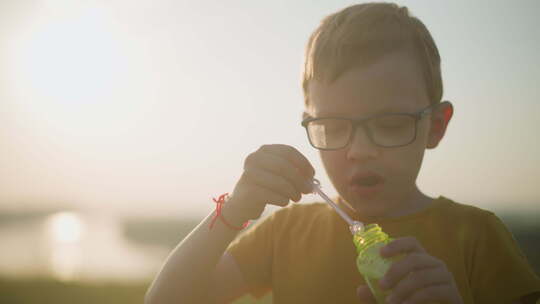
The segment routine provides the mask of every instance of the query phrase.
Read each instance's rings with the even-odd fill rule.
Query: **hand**
[[[229,199],[223,206],[226,219],[230,215],[238,223],[251,219],[259,218],[267,203],[285,207],[291,199],[296,202],[300,201],[302,193],[311,193],[312,189],[308,184],[316,173],[307,159],[296,149],[287,145],[262,145],[258,150],[248,155],[244,163],[244,170]]]
[[[381,256],[387,258],[403,254],[405,254],[403,258],[396,261],[392,264],[385,275],[379,282],[381,288],[386,289],[392,289],[391,293],[386,299],[387,303],[430,303],[435,302],[440,303],[459,304],[463,303],[454,279],[452,274],[447,268],[444,262],[428,254],[417,240],[411,236],[397,239],[382,247],[380,252]]]
[[[375,299],[371,291],[367,285],[360,285],[357,289],[357,293],[358,297],[363,301],[360,303],[367,304],[377,304]]]

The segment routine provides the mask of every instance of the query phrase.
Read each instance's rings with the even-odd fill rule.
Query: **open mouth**
[[[380,176],[373,173],[369,173],[365,174],[358,174],[354,176],[351,180],[350,187],[349,189],[355,194],[365,198],[371,198],[373,197],[382,190],[385,180]]]
[[[372,187],[377,185],[383,182],[383,180],[381,177],[374,175],[369,175],[367,176],[366,176],[354,178],[352,184],[364,187]]]
[[[366,187],[369,187],[374,186],[378,184],[383,181],[378,177],[376,176],[366,176],[368,177],[359,178],[354,180],[354,184]]]

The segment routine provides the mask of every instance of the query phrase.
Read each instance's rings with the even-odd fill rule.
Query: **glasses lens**
[[[387,147],[403,145],[407,144],[414,139],[416,130],[416,122],[413,116],[396,114],[391,114],[374,118],[368,122],[368,127],[371,131],[373,139],[376,144]]]
[[[341,148],[347,145],[352,129],[352,125],[350,121],[342,119],[319,119],[308,123],[307,127],[308,135],[313,146],[320,149],[336,149]]]

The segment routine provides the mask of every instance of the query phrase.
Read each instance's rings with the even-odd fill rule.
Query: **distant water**
[[[112,281],[133,281],[148,280],[152,278],[171,249],[165,246],[144,244],[133,242],[125,238],[120,221],[116,216],[101,214],[66,212],[59,212],[27,220],[0,222],[0,242],[2,249],[0,253],[0,276],[15,277],[48,276],[63,280]]]

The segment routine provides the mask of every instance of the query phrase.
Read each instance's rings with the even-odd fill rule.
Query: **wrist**
[[[233,219],[231,224],[231,220],[227,220],[223,212],[227,205],[226,202],[229,201],[229,197],[228,193],[224,193],[217,198],[213,198],[213,200],[216,204],[216,209],[213,216],[208,229],[212,229],[215,225],[217,221],[219,221],[226,226],[231,229],[236,230],[241,230],[245,228],[249,225],[249,221],[246,221],[242,224],[237,226],[237,225],[233,224],[242,219],[242,217],[237,215],[239,214],[234,212],[228,212],[229,216]],[[231,211],[230,208],[227,210]]]
[[[227,205],[227,202],[222,205],[221,215],[226,221],[232,225],[237,227],[241,227],[244,223],[250,220],[250,218],[246,215],[241,212],[236,207],[236,206],[228,204]]]

